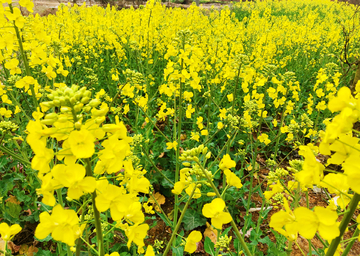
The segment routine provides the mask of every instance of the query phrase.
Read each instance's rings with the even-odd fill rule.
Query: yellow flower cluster
[[[47,95],[50,101],[40,103],[42,111],[32,113],[35,120],[28,121],[27,129],[28,133],[27,140],[35,154],[31,162],[32,168],[39,171],[39,177],[43,183],[37,193],[43,194],[43,203],[54,207],[51,215],[44,211],[40,216],[40,222],[35,234],[40,240],[44,238],[51,232],[54,239],[65,243],[73,247],[76,239],[82,234],[85,224],[80,225],[76,212],[72,210],[64,210],[60,204],[55,205],[54,191],[61,188],[67,188],[67,199],[79,200],[83,195],[91,193],[96,196],[95,203],[98,211],[103,212],[110,209],[111,217],[117,222],[117,226],[123,229],[129,238],[128,247],[133,242],[139,246],[139,251],[143,251],[143,240],[149,228],[148,224],[141,224],[145,221],[141,203],[139,202],[138,193],[149,193],[150,182],[144,177],[145,172],[134,168],[131,160],[126,158],[131,154],[129,143],[133,140],[127,135],[126,126],[116,117],[115,123],[104,124],[109,108],[107,104],[98,99],[91,99],[91,92],[84,87],[74,86],[70,87],[62,86],[52,91]],[[120,183],[112,184],[102,175],[106,173],[108,175],[115,174]],[[58,147],[54,147],[49,138],[56,139]],[[93,172],[91,161],[97,161]],[[42,113],[51,110],[48,114]]]

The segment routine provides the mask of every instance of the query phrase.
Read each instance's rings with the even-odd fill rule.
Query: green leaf
[[[202,226],[206,224],[206,218],[196,211],[189,209],[185,212],[185,214],[183,219],[184,229],[187,231],[195,229],[197,227]]]
[[[4,175],[1,180],[0,183],[0,197],[3,197],[7,195],[8,191],[12,189],[14,185],[13,181],[14,181],[13,177],[12,177],[9,175]]]
[[[5,212],[12,217],[16,219],[19,219],[20,212],[22,211],[22,207],[20,205],[12,203],[13,202],[6,202]]]
[[[172,251],[173,255],[178,256],[183,256],[184,254],[184,248],[182,247],[172,247]]]
[[[231,226],[229,227],[228,228],[223,231],[225,232],[222,232],[222,235],[227,235],[229,231],[230,231],[232,227]]]
[[[166,179],[162,177],[160,177],[161,179],[161,186],[165,187],[166,188],[173,188],[173,185]],[[168,178],[170,179],[168,180],[174,180],[174,173],[170,171],[162,171],[163,174]]]
[[[215,246],[214,244],[209,237],[206,237],[205,239],[204,246],[204,250],[209,254],[213,256],[215,256],[215,251],[214,246]]]

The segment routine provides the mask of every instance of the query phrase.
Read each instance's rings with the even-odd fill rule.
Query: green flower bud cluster
[[[182,161],[195,161],[195,162],[199,161],[200,154],[206,155],[209,149],[202,144],[201,145],[196,148],[195,148],[188,150],[184,151],[179,158]]]
[[[276,206],[274,208],[276,209],[280,207],[277,207],[279,206],[282,206],[283,204],[284,199],[284,195],[282,193],[278,193],[276,194],[272,197],[273,202],[272,200],[272,204]],[[279,205],[277,206],[276,205]]]
[[[7,86],[11,86],[15,85],[15,83],[21,79],[21,77],[17,75],[14,75],[10,76],[7,80]]]
[[[90,80],[89,83],[90,84],[96,84],[98,82],[98,78],[97,75],[87,75],[86,78]]]
[[[274,76],[276,71],[278,67],[275,65],[271,64],[267,64],[266,66],[265,64],[264,70],[265,74],[269,76]]]
[[[287,168],[289,172],[290,171],[296,173],[301,171],[303,168],[304,161],[302,160],[291,160],[290,162],[289,160],[290,167]]]
[[[222,250],[227,249],[230,250],[229,245],[232,239],[232,236],[228,237],[229,236],[225,235],[220,237],[219,238],[215,245],[215,248],[219,248],[220,251],[224,251]]]
[[[330,62],[325,65],[326,69],[327,72],[325,72],[329,75],[333,74],[334,73],[339,72],[340,68],[339,65],[335,64],[337,63]]]
[[[164,248],[164,242],[162,241],[160,241],[157,239],[154,241],[153,248],[159,253],[160,250]]]
[[[249,113],[257,113],[258,109],[258,103],[257,105],[256,101],[252,100],[250,100],[244,103],[244,111],[249,111]]]
[[[246,149],[238,149],[237,153],[234,154],[237,156],[239,156],[246,157],[247,153]]]
[[[193,168],[189,170],[190,175],[195,175],[197,179],[198,180],[202,180],[200,179],[206,178],[206,177],[201,168],[198,164],[195,164],[191,167]],[[206,173],[211,177],[212,175],[213,174],[209,171],[205,169]]]
[[[14,132],[20,127],[14,123],[10,121],[1,121],[0,124],[0,134],[2,135],[7,133],[8,132]]]
[[[77,85],[73,85],[71,88],[67,87],[61,87],[55,90],[53,90],[47,95],[50,100],[41,104],[45,105],[44,106],[49,108],[56,107],[74,107],[81,104],[81,108],[76,112],[79,112],[84,105],[85,104],[89,103],[91,99],[91,92],[84,87],[81,87],[81,88]]]
[[[203,95],[203,97],[210,97],[211,96],[211,92],[210,91],[206,91]]]
[[[183,173],[188,177],[186,181],[191,182],[193,181],[191,177],[191,175],[195,175],[197,180],[199,181],[207,177],[204,175],[203,168],[198,164],[201,162],[200,159],[204,161],[203,166],[205,166],[206,160],[210,158],[211,156],[211,152],[207,150],[209,149],[202,144],[196,148],[191,149],[183,152],[179,158],[182,162],[184,160],[183,165],[187,167],[182,169],[179,171]],[[213,176],[212,172],[206,169],[205,170],[206,174],[210,177],[212,178]],[[211,185],[209,184],[205,184],[209,186]],[[191,163],[194,162],[196,163]]]
[[[271,183],[275,182],[283,177],[288,175],[288,171],[283,168],[278,168],[274,171],[270,171],[267,178],[268,178],[269,183]]]
[[[295,133],[299,132],[300,128],[300,125],[297,123],[290,123],[288,126],[289,132],[291,133]]]
[[[313,127],[313,122],[308,116],[305,112],[303,115],[302,113],[301,120],[301,127]]]
[[[230,114],[229,113],[226,117],[226,120],[228,124],[229,124],[232,129],[237,128],[238,124],[239,126],[240,120],[239,116],[234,116]]]
[[[93,209],[92,207],[88,207],[88,211],[87,214],[84,215],[84,220],[89,221],[93,220],[94,216],[93,215]]]
[[[295,73],[291,71],[288,71],[284,73],[283,76],[283,77],[285,81],[290,81],[295,82],[296,80],[296,75]]]
[[[131,138],[133,139],[131,143],[131,145],[135,145],[133,146],[140,144],[144,141],[144,138],[142,134],[136,134]]]
[[[60,107],[61,113],[70,115],[77,114],[83,111],[90,112],[91,108],[95,108],[101,104],[101,101],[98,99],[91,99],[91,91],[87,90],[85,86],[80,88],[78,85],[73,85],[71,88],[67,87],[61,87],[53,90],[47,95],[50,101],[42,102],[40,107],[49,109],[55,107]],[[60,117],[57,113],[53,113],[47,114],[42,122],[47,125],[52,125],[55,121],[64,122],[69,121],[65,114]],[[96,110],[92,115],[95,116],[100,116],[98,122],[102,122],[104,117],[102,115],[103,112],[107,112],[106,108],[100,110]],[[78,115],[78,119],[81,119],[82,115]],[[77,124],[81,126],[81,123]]]
[[[144,78],[143,74],[139,73],[139,72],[128,69],[125,70],[127,71],[123,71],[124,76],[125,74],[126,80],[127,82],[132,84],[136,86],[137,85],[142,85],[144,82]]]
[[[276,161],[270,158],[266,160],[266,162],[267,166],[271,167],[275,167],[277,165]]]
[[[107,222],[101,222],[101,229],[104,231],[108,230],[110,228],[110,224]]]

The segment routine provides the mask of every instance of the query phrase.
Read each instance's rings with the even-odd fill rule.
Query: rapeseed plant
[[[53,207],[52,213],[42,212],[36,235],[40,239],[51,233],[54,239],[73,246],[80,241],[89,221],[76,214],[91,210],[74,204],[86,205],[91,199],[100,255],[105,255],[100,214],[111,217],[115,223],[109,229],[120,229],[128,238],[127,245],[137,244],[139,253],[144,253],[144,239],[148,230],[142,208],[152,211],[143,199],[150,192],[151,184],[143,167],[155,169],[171,187],[175,199],[172,229],[175,236],[190,201],[205,203],[202,214],[212,219],[212,224],[220,230],[223,223],[231,223],[239,240],[241,236],[226,206],[228,190],[240,192],[243,186],[248,190],[246,209],[248,217],[254,180],[258,173],[257,156],[271,152],[269,182],[271,190],[264,193],[265,199],[276,199],[286,210],[274,214],[270,226],[294,242],[298,233],[309,239],[317,232],[325,239],[330,240],[343,233],[336,228],[334,203],[342,209],[353,209],[359,192],[358,139],[352,127],[359,117],[358,98],[347,88],[338,89],[351,79],[336,56],[343,53],[343,27],[360,26],[353,7],[329,1],[262,1],[242,3],[206,15],[194,5],[187,10],[169,9],[150,0],[144,8],[119,11],[109,6],[105,8],[61,5],[56,15],[23,17],[17,5],[8,0],[8,7],[0,6],[0,51],[1,141],[14,151],[0,145],[0,150],[23,164],[27,170],[36,170],[41,187],[36,190],[41,195],[43,204]],[[308,209],[299,205],[300,197],[315,185],[324,188],[330,193],[332,207]],[[298,150],[304,161],[293,165],[290,173],[278,166],[284,156],[284,149]],[[326,174],[324,165],[317,160],[318,152],[330,156],[326,164],[341,165],[345,173]],[[27,145],[7,140],[12,133],[20,137],[25,133],[22,123],[26,123],[26,141],[34,154],[30,162]],[[360,55],[356,44],[360,36],[355,33],[346,52],[352,59]],[[19,5],[32,12],[33,4],[30,0],[20,0]],[[56,230],[53,217],[62,214],[61,225]],[[250,173],[250,185],[244,182],[245,167]],[[181,201],[186,199],[186,205],[178,218]],[[217,186],[222,174],[223,179],[221,195]],[[246,254],[251,255],[245,243],[240,241]],[[145,255],[153,255],[153,250],[149,245]],[[338,115],[323,125],[323,119],[333,117],[339,111]],[[328,253],[338,250],[337,241]],[[65,192],[69,202],[64,203],[62,196]],[[143,141],[133,134],[139,133],[144,136]],[[217,198],[204,200],[203,194]],[[245,222],[244,231],[249,228],[249,219]],[[237,141],[244,141],[239,150]],[[315,146],[320,136],[319,149]],[[70,209],[63,208],[70,202]]]

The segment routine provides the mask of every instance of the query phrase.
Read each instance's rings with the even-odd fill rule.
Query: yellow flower
[[[44,239],[51,233],[53,239],[65,243],[70,246],[75,246],[75,241],[82,233],[83,229],[85,225],[80,226],[78,216],[74,210],[69,210],[63,209],[61,205],[58,204],[53,208],[51,216],[48,212],[42,212],[40,215],[40,223],[37,227],[35,231],[35,236],[39,239]]]
[[[142,225],[137,225],[131,226],[126,229],[125,228],[125,233],[128,238],[127,248],[128,247],[129,249],[132,242],[134,242],[137,246],[138,244],[138,253],[143,252],[144,241],[143,241],[147,234],[147,232],[149,229],[149,225],[147,224],[140,224]]]
[[[225,168],[224,173],[226,176],[226,181],[229,186],[233,186],[237,188],[241,188],[243,186],[239,177],[238,177],[232,172],[228,169],[226,169]]]
[[[192,104],[189,104],[187,107],[186,113],[186,117],[189,118],[191,118],[192,112],[193,114],[195,112],[195,108],[192,108]]]
[[[174,142],[170,142],[166,143],[167,147],[168,150],[172,149],[173,147],[175,151],[176,151],[178,143],[175,141]]]
[[[10,226],[6,223],[1,223],[0,226],[0,232],[2,240],[7,241],[11,240],[11,238],[22,230],[22,228],[17,224]]]
[[[236,165],[235,161],[231,160],[231,156],[230,158],[229,154],[225,154],[220,162],[219,167],[222,170],[229,169],[235,167]]]
[[[152,246],[150,245],[148,245],[145,255],[146,256],[155,256],[154,250]]]
[[[80,131],[72,131],[69,136],[68,141],[72,152],[75,157],[79,158],[88,158],[92,156],[94,154],[95,150],[95,137],[89,131],[85,129],[81,129]]]
[[[194,253],[196,251],[197,247],[197,243],[201,241],[202,237],[202,236],[201,232],[197,231],[192,231],[189,235],[187,239],[186,238],[186,243],[184,251],[191,253]]]
[[[297,229],[297,225],[295,221],[295,217],[294,213],[290,210],[288,203],[288,202],[284,197],[284,204],[285,212],[284,210],[280,210],[280,211],[272,215],[271,218],[269,226],[274,229],[274,230],[287,237],[289,240],[294,241],[297,237],[298,230]],[[285,229],[282,228],[285,227]]]
[[[259,137],[258,135],[258,140],[266,145],[267,145],[272,141],[268,139],[268,135],[264,133],[262,133]]]
[[[201,130],[200,134],[201,132],[201,135],[206,136],[208,135],[208,130],[204,129],[205,130]]]
[[[325,239],[329,241],[337,237],[340,233],[338,226],[336,222],[338,216],[336,212],[331,210],[327,208],[317,206],[314,208],[314,212],[304,207],[299,207],[294,210],[294,214],[296,218],[297,223],[297,228],[300,234],[307,239],[312,239],[317,231],[319,231],[319,234]]]
[[[112,253],[109,255],[110,254],[105,254],[105,256],[120,256],[118,252],[114,252]]]
[[[199,142],[200,135],[198,134],[200,133],[195,132],[191,132],[191,139]]]
[[[94,177],[85,177],[86,173],[85,167],[82,165],[73,163],[68,165],[60,164],[56,165],[51,171],[53,175],[55,180],[56,180],[65,187],[69,187],[68,188],[67,196],[73,199],[79,199],[82,195],[86,193],[90,193],[94,191],[96,185],[96,181]]]
[[[205,204],[202,210],[203,215],[208,218],[211,218],[212,224],[215,228],[220,229],[222,229],[222,225],[231,222],[232,218],[230,214],[227,212],[223,212],[223,211],[225,207],[225,202],[220,198],[215,198],[211,203]]]

